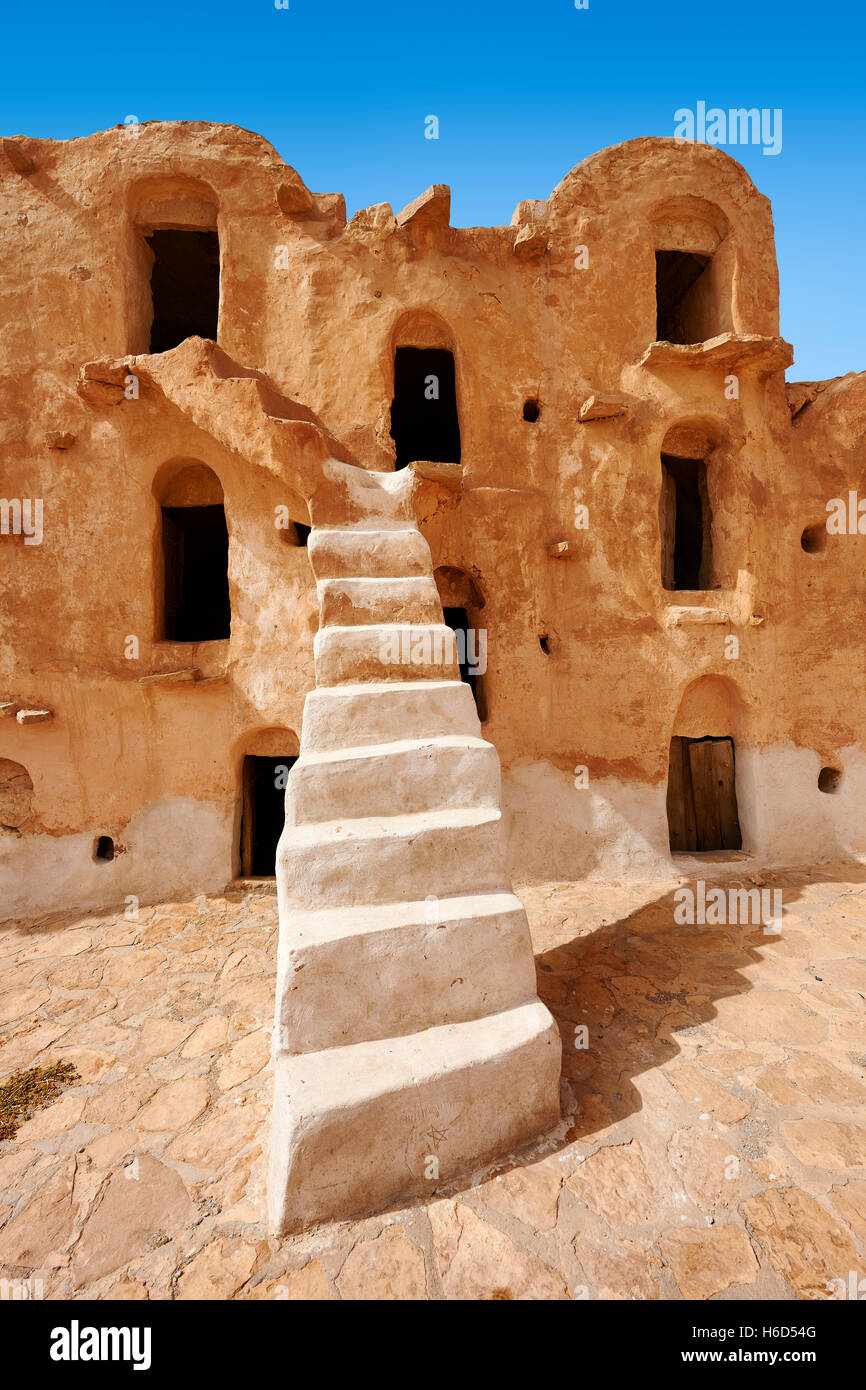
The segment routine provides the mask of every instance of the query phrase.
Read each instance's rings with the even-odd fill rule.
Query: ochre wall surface
[[[43,543],[0,534],[0,697],[12,710],[0,723],[0,757],[25,767],[33,786],[29,816],[0,831],[0,916],[221,888],[239,869],[240,766],[245,751],[296,752],[305,693],[312,688],[317,602],[306,550],[275,527],[275,508],[308,523],[301,490],[247,446],[245,420],[214,429],[155,390],[98,401],[77,389],[85,364],[147,353],[149,290],[144,227],[217,225],[222,258],[218,343],[232,361],[257,371],[326,431],[336,456],[371,470],[393,469],[390,415],[396,345],[448,347],[455,355],[463,490],[430,489],[420,520],[436,565],[466,570],[483,596],[488,658],[486,735],[500,752],[513,871],[536,878],[649,876],[671,871],[665,803],[670,736],[733,734],[744,851],[757,859],[804,863],[866,853],[863,628],[866,538],[832,535],[815,555],[800,546],[804,527],[825,521],[827,500],[866,486],[863,428],[866,376],[786,389],[771,208],[735,160],[707,146],[644,138],[605,150],[575,167],[545,202],[520,203],[510,227],[451,228],[442,194],[404,221],[383,203],[346,219],[341,196],[312,194],[263,138],[231,126],[153,122],[65,142],[17,137],[17,160],[0,154],[0,409],[2,497],[43,499]],[[205,463],[221,481],[228,525],[231,639],[207,644],[165,643],[159,636],[159,481],[185,462]],[[683,596],[661,587],[661,444],[675,430],[707,443],[717,588]],[[655,247],[713,252],[716,328],[710,348],[656,350]],[[580,421],[580,408],[589,397],[614,398],[619,415]],[[183,684],[141,682],[141,677],[196,666],[204,678]],[[818,771],[829,764],[844,772],[835,796],[818,791]],[[93,860],[96,836],[115,838],[114,861]],[[51,720],[20,724],[14,709],[51,709]],[[540,401],[540,419],[523,420],[527,399]],[[740,640],[737,659],[725,657],[730,635]],[[588,786],[575,786],[575,767],[587,768]]]

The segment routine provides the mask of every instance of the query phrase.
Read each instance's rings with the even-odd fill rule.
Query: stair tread
[[[356,1043],[304,1054],[284,1055],[278,1058],[278,1086],[286,1082],[295,1114],[353,1110],[379,1095],[441,1078],[444,1073],[466,1071],[489,1060],[500,1065],[508,1053],[551,1031],[552,1021],[546,1007],[536,997],[499,1013],[487,1014],[477,1019],[436,1026],[412,1034]]]
[[[449,734],[396,740],[381,743],[349,746],[326,750],[301,753],[297,766],[331,764],[369,757],[387,756],[403,752],[433,748],[491,749],[492,745],[482,737],[468,734]]]
[[[405,926],[424,924],[429,907],[428,899],[402,901],[305,910],[292,910],[290,914],[292,944],[310,944],[317,939],[326,939],[390,930]],[[522,904],[512,891],[500,891],[436,898],[439,925],[458,920],[491,917],[524,910]]]
[[[349,818],[319,822],[310,822],[286,828],[285,834],[294,849],[303,848],[323,842],[344,844],[347,840],[395,837],[441,829],[470,828],[475,825],[485,825],[502,819],[499,807],[483,806],[466,808],[445,808],[384,816]]]

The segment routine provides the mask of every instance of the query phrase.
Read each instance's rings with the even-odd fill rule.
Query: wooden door
[[[736,803],[734,747],[730,737],[711,737],[693,739],[677,736],[671,740],[667,803],[671,851],[704,852],[741,849],[742,843]]]

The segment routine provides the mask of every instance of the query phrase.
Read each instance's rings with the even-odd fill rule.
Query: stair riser
[[[314,575],[318,579],[345,577],[397,577],[432,576],[432,562],[428,545],[419,531],[344,531],[317,531],[313,529],[308,541],[308,552]]]
[[[304,1053],[426,1030],[431,1027],[474,1019],[515,1006],[535,996],[536,980],[529,933],[523,909],[513,913],[434,925],[411,925],[380,932],[372,931],[308,945],[282,948],[277,987],[278,1030],[274,1044],[281,1053]],[[287,924],[289,941],[292,929],[290,916]],[[431,918],[438,908],[431,900]]]
[[[430,895],[445,897],[469,893],[508,891],[501,820],[497,819],[479,824],[431,827],[411,833],[383,835],[369,838],[335,838],[310,845],[293,844],[293,828],[286,826],[277,849],[277,873],[281,920],[285,910],[426,899]]]
[[[387,816],[399,805],[402,814],[449,807],[498,807],[500,784],[499,758],[491,744],[483,748],[439,747],[428,745],[382,756],[374,754],[361,758],[328,763],[304,763],[303,755],[291,771],[286,802],[286,822],[291,825],[337,820],[343,817]]]
[[[320,627],[391,623],[438,624],[442,622],[442,611],[437,588],[432,578],[415,579],[365,580],[353,579],[319,581]]]
[[[392,741],[397,737],[414,739],[452,734],[478,736],[480,725],[471,691],[465,683],[455,680],[449,684],[434,688],[416,687],[409,683],[394,686],[384,691],[374,689],[357,691],[346,689],[315,690],[307,694],[302,723],[301,752],[320,752]]]
[[[330,1109],[318,1106],[313,1116],[299,1108],[316,1099],[298,1080],[304,1058],[277,1060],[269,1193],[271,1230],[282,1236],[325,1221],[340,1220],[371,1212],[398,1199],[432,1194],[441,1184],[452,1182],[487,1160],[504,1155],[553,1127],[559,1120],[560,1040],[554,1023],[546,1014],[547,1024],[517,1046],[482,1059],[474,1058],[463,1065],[444,1065],[439,1076],[425,1076],[420,1087],[409,1084]]]
[[[317,633],[314,644],[316,683],[329,686],[368,681],[404,681],[458,679],[457,648],[452,630],[441,624],[437,626],[369,629],[365,628],[325,628]]]

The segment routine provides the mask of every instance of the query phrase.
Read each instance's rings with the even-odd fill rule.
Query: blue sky
[[[545,197],[572,165],[603,146],[640,135],[671,135],[677,108],[696,106],[782,108],[784,145],[776,157],[748,145],[730,149],[773,203],[782,290],[782,332],[796,347],[791,379],[813,379],[866,369],[866,299],[863,244],[866,111],[863,46],[866,23],[861,6],[836,0],[729,0],[724,4],[645,0],[593,0],[580,12],[571,0],[289,0],[288,10],[277,10],[272,0],[156,0],[129,6],[86,0],[83,5],[7,6],[4,21],[5,72],[0,107],[2,132],[69,138],[116,124],[131,114],[144,119],[204,119],[234,123],[263,133],[316,191],[344,191],[349,210],[387,199],[396,210],[433,181],[451,184],[454,225],[506,224],[520,198]],[[439,141],[424,139],[424,117],[439,117]]]

